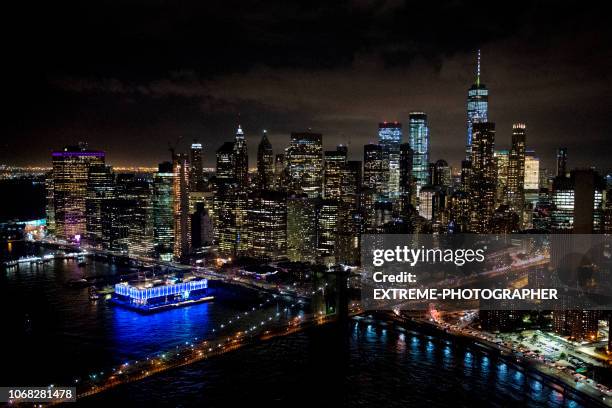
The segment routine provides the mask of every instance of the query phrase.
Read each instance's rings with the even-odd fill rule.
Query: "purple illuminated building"
[[[52,151],[53,175],[53,195],[55,226],[55,233],[58,238],[73,241],[78,241],[86,234],[86,205],[88,176],[90,167],[94,165],[103,165],[105,161],[105,153],[101,151],[88,150],[86,146],[82,144],[78,146],[65,147],[62,151]]]

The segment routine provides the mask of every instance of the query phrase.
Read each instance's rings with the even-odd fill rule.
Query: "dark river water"
[[[314,406],[383,407],[500,406],[580,407],[586,405],[559,390],[527,375],[517,368],[476,348],[417,332],[392,327],[379,320],[351,320],[346,324],[321,327],[266,342],[116,388],[99,395],[79,401],[75,406],[166,406],[189,407],[280,406]],[[257,322],[284,306],[274,301],[252,312],[252,306],[261,300],[253,296],[237,299],[234,293],[221,293],[215,302],[144,315],[112,305],[105,301],[91,302],[86,288],[69,287],[67,281],[85,276],[114,277],[122,270],[116,266],[90,261],[86,267],[80,267],[73,261],[56,261],[43,266],[23,266],[16,270],[3,270],[0,279],[1,316],[3,324],[1,385],[67,385],[76,380],[107,370],[121,363],[141,359],[203,337],[235,315],[248,311]],[[4,243],[0,253],[4,259],[30,253],[40,253],[40,249],[15,243],[10,249]]]

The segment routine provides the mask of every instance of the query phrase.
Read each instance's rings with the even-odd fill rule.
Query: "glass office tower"
[[[427,115],[422,112],[412,112],[409,116],[409,142],[413,152],[412,176],[416,181],[416,196],[418,196],[421,188],[429,183],[429,131],[427,121]]]
[[[467,106],[467,129],[466,152],[466,160],[471,160],[472,140],[473,131],[472,128],[475,122],[488,122],[488,90],[485,85],[481,83],[480,78],[481,71],[480,64],[480,50],[478,50],[477,59],[477,69],[475,82],[468,91]]]
[[[383,190],[383,194],[392,199],[399,197],[400,185],[400,146],[402,142],[402,127],[400,122],[384,122],[379,124],[379,129],[378,133],[379,139],[379,144],[382,148],[382,157],[383,163],[388,163],[388,173]]]

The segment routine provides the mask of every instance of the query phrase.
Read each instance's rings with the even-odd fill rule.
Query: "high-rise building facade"
[[[535,152],[527,150],[525,157],[525,167],[524,188],[525,192],[537,192],[540,187],[540,160],[535,154]]]
[[[440,193],[438,188],[432,185],[428,185],[420,189],[419,195],[419,215],[425,219],[429,221],[433,221],[436,207],[437,207]]]
[[[336,238],[334,252],[335,262],[347,265],[358,265],[360,261],[360,250],[361,246],[360,239],[360,234],[362,227],[362,214],[358,211],[355,203],[347,198],[352,196],[344,196],[339,202],[337,226],[336,231]]]
[[[324,152],[324,197],[328,199],[340,199],[344,191],[344,185],[342,184],[346,182],[347,170],[347,149],[343,146],[339,146],[336,150]]]
[[[173,160],[173,172],[174,176],[173,189],[173,204],[174,226],[174,255],[176,259],[185,262],[188,258],[191,251],[191,241],[189,209],[189,164],[187,155],[183,154],[175,154]]]
[[[87,185],[90,167],[94,165],[103,165],[105,160],[105,153],[100,151],[88,150],[85,145],[75,147],[66,147],[63,151],[52,151],[53,177],[53,190],[55,233],[58,238],[78,242],[86,233],[86,211]]]
[[[153,195],[152,199],[154,244],[156,256],[163,260],[168,261],[172,259],[174,242],[174,218],[173,207],[174,201],[173,197],[174,191],[174,176],[172,163],[168,162],[160,163],[158,170],[153,177]]]
[[[495,208],[496,182],[497,180],[495,159],[493,154],[494,150],[495,136],[495,124],[487,122],[474,123],[473,132],[471,156],[471,166],[470,187],[469,192],[472,198],[471,232],[478,233],[488,233]]]
[[[230,181],[233,182],[236,178],[235,165],[234,142],[226,142],[216,151],[216,172],[215,174],[217,183],[221,183]]]
[[[127,180],[124,186],[122,197],[131,201],[134,206],[129,224],[128,254],[138,256],[149,257],[155,254],[154,227],[153,194],[153,186],[150,178],[140,175],[134,175],[131,179]]]
[[[496,201],[498,205],[506,202],[508,195],[508,190],[507,186],[508,178],[509,156],[509,150],[504,149],[500,149],[494,151],[494,156],[496,167],[497,176]]]
[[[315,200],[309,198],[304,194],[299,195],[293,195],[287,198],[287,253],[289,260],[297,262],[308,262],[312,263],[316,262],[317,256],[317,220]]]
[[[134,209],[136,208],[136,201],[125,198],[113,198],[101,201],[101,214],[102,248],[127,255],[129,255],[128,248],[130,241],[130,225],[132,221]]]
[[[251,195],[249,198],[247,214],[249,233],[249,252],[253,257],[263,259],[274,260],[282,258],[287,255],[287,207],[286,196],[283,192],[269,191],[261,191]]]
[[[557,176],[553,181],[551,198],[552,204],[552,209],[550,217],[550,226],[553,231],[558,232],[571,232],[573,229],[575,192],[573,180],[564,176]]]
[[[480,49],[478,50],[477,59],[477,63],[476,78],[474,83],[468,91],[467,104],[467,128],[466,151],[466,160],[470,160],[473,140],[473,124],[477,122],[488,122],[488,89],[481,81]]]
[[[522,215],[524,210],[525,198],[524,193],[525,171],[526,132],[526,124],[518,123],[514,123],[513,127],[511,143],[511,148],[509,154],[508,171],[507,184],[508,202],[510,209],[519,215],[519,220],[523,219]]]
[[[346,167],[346,171],[341,184],[342,186],[342,195],[344,201],[351,202],[357,208],[359,205],[359,201],[362,185],[362,162],[360,161],[348,160]]]
[[[604,200],[605,182],[601,176],[592,169],[586,170],[573,170],[569,177],[557,176],[553,182],[552,201],[551,228],[554,232],[588,234],[604,232],[603,216],[604,212]]]
[[[248,154],[246,138],[240,124],[236,132],[234,146],[233,145],[234,155],[235,177],[239,186],[243,188],[247,187],[249,183],[248,166]]]
[[[561,167],[560,176],[556,177],[553,183],[551,229],[553,233],[574,234],[595,234],[604,232],[603,218],[604,210],[603,196],[606,187],[604,179],[595,171],[591,169],[579,170],[572,170],[568,178]],[[581,310],[576,303],[570,310],[553,310],[553,328],[557,333],[569,336],[574,340],[584,340],[593,341],[598,339],[598,320],[600,316],[600,310]],[[575,240],[569,235],[565,235],[551,242],[551,264],[554,269],[560,268],[568,268],[571,273],[579,269],[588,268],[584,261],[577,263],[570,258],[557,255],[566,252],[557,247],[569,244],[576,253],[587,250],[591,259],[596,259],[604,256],[602,247],[589,245],[584,236]],[[591,261],[598,265],[597,261]],[[580,301],[579,297],[576,302]]]
[[[202,144],[198,142],[194,142],[191,146],[190,155],[190,191],[203,191],[205,186],[204,179],[203,165],[202,156]]]
[[[413,152],[413,163],[412,176],[415,180],[416,189],[415,194],[418,196],[421,187],[429,184],[429,165],[430,143],[430,137],[426,114],[422,112],[412,112],[409,116],[409,142]]]
[[[363,161],[364,165],[363,174],[363,183],[365,187],[373,190],[378,194],[382,195],[384,192],[388,177],[388,159],[384,159],[382,145],[371,143],[364,146],[364,154]]]
[[[96,247],[101,246],[102,240],[102,202],[105,200],[115,198],[115,182],[114,175],[110,166],[98,164],[90,166],[89,171],[87,185],[86,212],[86,240],[88,244]]]
[[[317,133],[307,132],[295,132],[291,134],[291,141],[289,147],[287,147],[285,157],[288,176],[288,187],[295,193],[305,193],[311,198],[315,198],[321,196],[323,192],[323,162],[322,135]]]
[[[233,257],[246,255],[248,251],[249,238],[247,217],[248,201],[248,193],[236,184],[228,183],[220,185],[214,197],[215,226],[214,227],[216,242],[217,240],[219,254],[226,257]]]
[[[54,197],[54,188],[53,171],[46,173],[45,178],[46,205],[45,207],[46,213],[46,224],[47,232],[53,234],[55,233],[55,220]]]
[[[445,160],[440,159],[434,163],[434,170],[432,180],[432,184],[438,186],[447,188],[451,186],[451,168]]]
[[[335,252],[336,254],[337,232],[339,213],[339,208],[341,204],[339,200],[329,199],[319,199],[317,205],[317,246],[318,258],[321,263],[325,265],[331,265],[336,263]]]
[[[451,194],[449,205],[449,221],[448,228],[449,232],[456,233],[468,232],[470,230],[471,222],[472,200],[468,192],[459,190]]]
[[[400,173],[400,146],[402,142],[402,125],[398,122],[383,122],[379,124],[378,137],[378,143],[381,147],[383,165],[387,166],[388,170],[386,180],[384,181],[383,194],[390,199],[396,199],[399,195]]]
[[[412,173],[413,169],[413,159],[414,153],[409,143],[403,143],[400,147],[400,190],[399,211],[402,216],[407,216],[408,207],[412,204],[413,186],[413,177]]]
[[[267,190],[272,188],[274,184],[274,176],[275,166],[272,146],[268,139],[266,129],[263,132],[262,138],[258,146],[257,157],[257,175],[259,188],[263,190]]]

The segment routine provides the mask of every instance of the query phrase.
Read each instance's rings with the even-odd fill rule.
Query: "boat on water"
[[[72,287],[85,287],[90,286],[90,282],[86,279],[84,278],[80,278],[82,279],[72,279],[67,282],[68,285]]]

